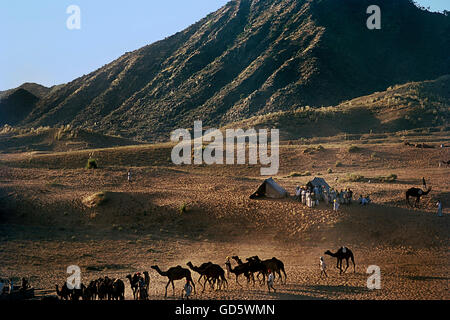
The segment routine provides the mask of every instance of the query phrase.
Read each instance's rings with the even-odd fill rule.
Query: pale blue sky
[[[15,87],[25,82],[34,82],[49,86],[64,83],[91,72],[121,56],[125,52],[134,50],[180,31],[226,4],[229,0],[130,0],[126,1],[110,0],[1,0],[0,5],[0,91]],[[66,21],[69,16],[66,12],[67,7],[74,4],[81,8],[81,30],[67,30]],[[418,0],[417,2],[426,7],[430,6],[432,11],[450,10],[450,0]]]

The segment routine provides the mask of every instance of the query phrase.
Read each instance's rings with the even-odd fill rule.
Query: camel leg
[[[286,272],[285,271],[283,267],[282,271],[284,275],[284,284],[286,284],[287,278]]]
[[[165,297],[167,297],[167,289],[169,285],[171,282],[171,281],[170,279],[166,285],[165,290]]]
[[[174,296],[175,296],[175,292],[174,281],[172,281],[173,295]]]
[[[346,272],[349,266],[349,260],[347,257],[346,262],[346,267],[344,271],[342,272],[345,273]]]
[[[238,279],[238,275],[236,275],[236,283],[241,287],[243,286],[239,283]]]

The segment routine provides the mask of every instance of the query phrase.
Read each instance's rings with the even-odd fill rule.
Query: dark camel
[[[72,292],[73,291],[68,288],[66,283],[65,282],[61,289],[60,291],[59,288],[59,287],[56,283],[56,292],[58,296],[59,296],[61,300],[67,300],[71,299]]]
[[[206,282],[209,282],[213,289],[215,284],[217,280],[217,287],[219,291],[223,285],[228,287],[228,283],[225,277],[225,271],[219,265],[208,262],[203,264],[199,267],[194,266],[191,262],[186,263],[190,269],[200,274],[200,278],[205,276],[205,280],[203,284],[203,293],[205,289]]]
[[[132,289],[133,295],[134,300],[136,300],[136,294],[138,290],[139,276],[136,274],[135,273],[132,277],[131,274],[130,274],[125,277],[129,280],[131,289]]]
[[[194,294],[195,292],[195,285],[192,279],[190,270],[182,267],[178,265],[179,266],[169,268],[166,272],[162,271],[156,264],[155,266],[151,266],[151,268],[155,270],[162,276],[168,277],[169,280],[165,288],[165,297],[167,297],[167,287],[168,287],[170,283],[172,283],[173,291],[173,295],[175,295],[174,281],[179,280],[186,278],[192,285],[194,289]]]
[[[354,256],[351,250],[345,247],[341,247],[336,253],[333,253],[329,250],[326,251],[325,254],[337,258],[337,263],[336,267],[340,270],[340,274],[345,273],[349,266],[349,259],[351,259],[353,263],[354,267],[354,272],[356,272],[355,265]],[[345,258],[347,265],[344,271],[342,269],[342,262]]]
[[[238,280],[239,275],[244,274],[247,279],[247,283],[249,283],[250,279],[250,276],[249,263],[241,264],[239,264],[234,268],[231,267],[231,264],[228,260],[225,264],[229,272],[235,274],[236,278],[236,283],[240,286],[242,287]]]
[[[125,298],[125,285],[123,281],[119,279],[114,279],[111,285],[111,298],[114,300],[124,300]]]
[[[258,261],[264,265],[264,269],[259,273],[263,275],[263,281],[265,281],[265,277],[267,274],[269,269],[270,270],[274,273],[274,276],[276,272],[279,275],[281,283],[283,283],[283,278],[281,274],[281,271],[284,275],[284,283],[286,283],[287,277],[284,267],[284,263],[280,260],[274,257],[271,259],[269,259],[261,261],[259,257],[258,256],[254,256],[247,259],[249,261],[251,260]],[[259,278],[259,274],[257,276],[258,280]]]
[[[200,269],[204,269],[209,266],[213,264],[212,262],[207,262],[202,264],[198,267],[196,268]],[[200,274],[200,276],[198,280],[198,283],[201,284],[200,280],[206,276],[204,275],[190,267],[192,270]],[[189,262],[190,263],[189,261],[187,265],[189,266]]]
[[[409,201],[409,197],[415,197],[416,199],[414,206],[417,206],[419,203],[421,195],[422,196],[426,195],[431,191],[431,187],[429,187],[427,191],[423,191],[422,189],[413,187],[413,188],[408,189],[406,192],[406,200],[407,204],[411,206],[410,202]]]

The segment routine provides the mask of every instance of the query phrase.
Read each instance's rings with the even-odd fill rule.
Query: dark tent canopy
[[[307,187],[312,188],[316,187],[315,186],[323,188],[324,186],[326,190],[329,191],[330,187],[325,180],[325,179],[317,177],[315,177],[315,178],[307,183]]]
[[[271,178],[269,178],[264,181],[258,188],[250,197],[252,199],[263,197],[274,198],[283,198],[287,196],[288,194],[286,190],[284,189],[279,185]]]

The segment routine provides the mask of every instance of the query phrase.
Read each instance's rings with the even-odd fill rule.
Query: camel
[[[247,272],[243,274],[247,277],[247,283],[249,284],[252,279],[253,283],[254,284],[255,284],[254,275],[253,276],[253,271],[251,271],[252,267],[251,267],[249,262],[245,263],[237,256],[232,256],[231,258],[237,262],[238,266],[242,266],[241,268]],[[254,269],[254,266],[253,267]]]
[[[212,288],[213,288],[217,280],[217,284],[219,291],[224,283],[228,288],[228,283],[225,277],[225,271],[218,265],[210,262],[202,264],[199,268],[195,266],[189,261],[187,264],[190,269],[200,274],[200,278],[205,277],[205,280],[203,284],[203,293],[205,289],[206,282],[210,283]]]
[[[239,264],[234,268],[231,267],[231,264],[228,260],[225,264],[229,272],[235,274],[236,278],[236,283],[240,286],[242,287],[238,280],[239,275],[243,274],[245,275],[247,279],[247,283],[249,283],[250,274],[249,265],[248,263],[243,264]]]
[[[413,188],[408,189],[406,192],[406,200],[407,204],[411,206],[410,202],[409,201],[409,197],[415,197],[416,199],[414,206],[417,206],[419,203],[421,195],[422,196],[426,195],[431,191],[431,187],[428,188],[427,191],[423,191],[422,189],[413,187]]]
[[[210,265],[214,264],[211,262],[207,262],[202,264],[198,267],[196,268],[200,269],[204,269]],[[204,275],[195,270],[190,267],[191,269],[192,270],[200,274],[200,277],[199,277],[197,282],[200,284],[201,284],[200,280],[204,277],[205,277]],[[188,264],[187,264],[188,266],[190,265]],[[190,263],[189,261],[188,263]]]
[[[336,268],[340,269],[340,274],[345,273],[349,266],[349,257],[352,261],[354,266],[354,272],[356,272],[355,265],[354,256],[351,250],[346,247],[342,247],[335,253],[333,253],[329,250],[326,251],[325,254],[337,258],[337,263]],[[344,271],[342,269],[342,262],[345,258],[347,265]]]
[[[287,276],[284,267],[284,263],[280,260],[274,257],[271,259],[269,259],[261,261],[259,257],[258,256],[255,256],[248,258],[247,261],[254,260],[254,261],[258,261],[264,265],[264,269],[257,275],[258,280],[259,278],[259,274],[263,274],[263,281],[265,281],[265,277],[269,271],[267,270],[271,270],[274,274],[274,276],[276,272],[279,275],[281,283],[283,283],[283,278],[281,274],[282,271],[284,275],[284,283],[286,283]]]
[[[113,300],[124,300],[125,298],[125,285],[123,281],[119,279],[114,279],[111,285],[111,296]]]
[[[185,278],[192,284],[195,294],[196,288],[195,290],[195,285],[192,279],[190,270],[189,269],[183,268],[179,265],[178,266],[169,268],[166,272],[163,271],[156,265],[152,266],[151,267],[151,268],[157,271],[161,276],[168,277],[169,280],[165,288],[165,297],[167,297],[167,287],[168,287],[170,283],[172,283],[173,293],[175,296],[175,292],[174,281],[179,280]]]
[[[129,280],[130,284],[130,286],[132,290],[134,300],[136,300],[136,294],[138,290],[138,289],[139,276],[136,274],[135,273],[132,277],[131,274],[130,274],[125,277]]]
[[[65,282],[60,291],[59,287],[56,283],[56,290],[57,296],[59,296],[61,300],[70,300],[77,301],[84,296],[83,295],[83,294],[86,288],[84,284],[81,284],[79,289],[73,288],[74,289],[69,289],[66,282]]]
[[[56,291],[58,298],[59,296],[61,300],[67,300],[71,299],[72,292],[73,291],[68,288],[66,283],[65,282],[61,289],[60,291],[59,288],[58,284],[56,284]]]
[[[146,294],[147,298],[148,296],[149,289],[150,279],[148,271],[145,271],[143,272],[144,276],[144,280],[145,286]]]

